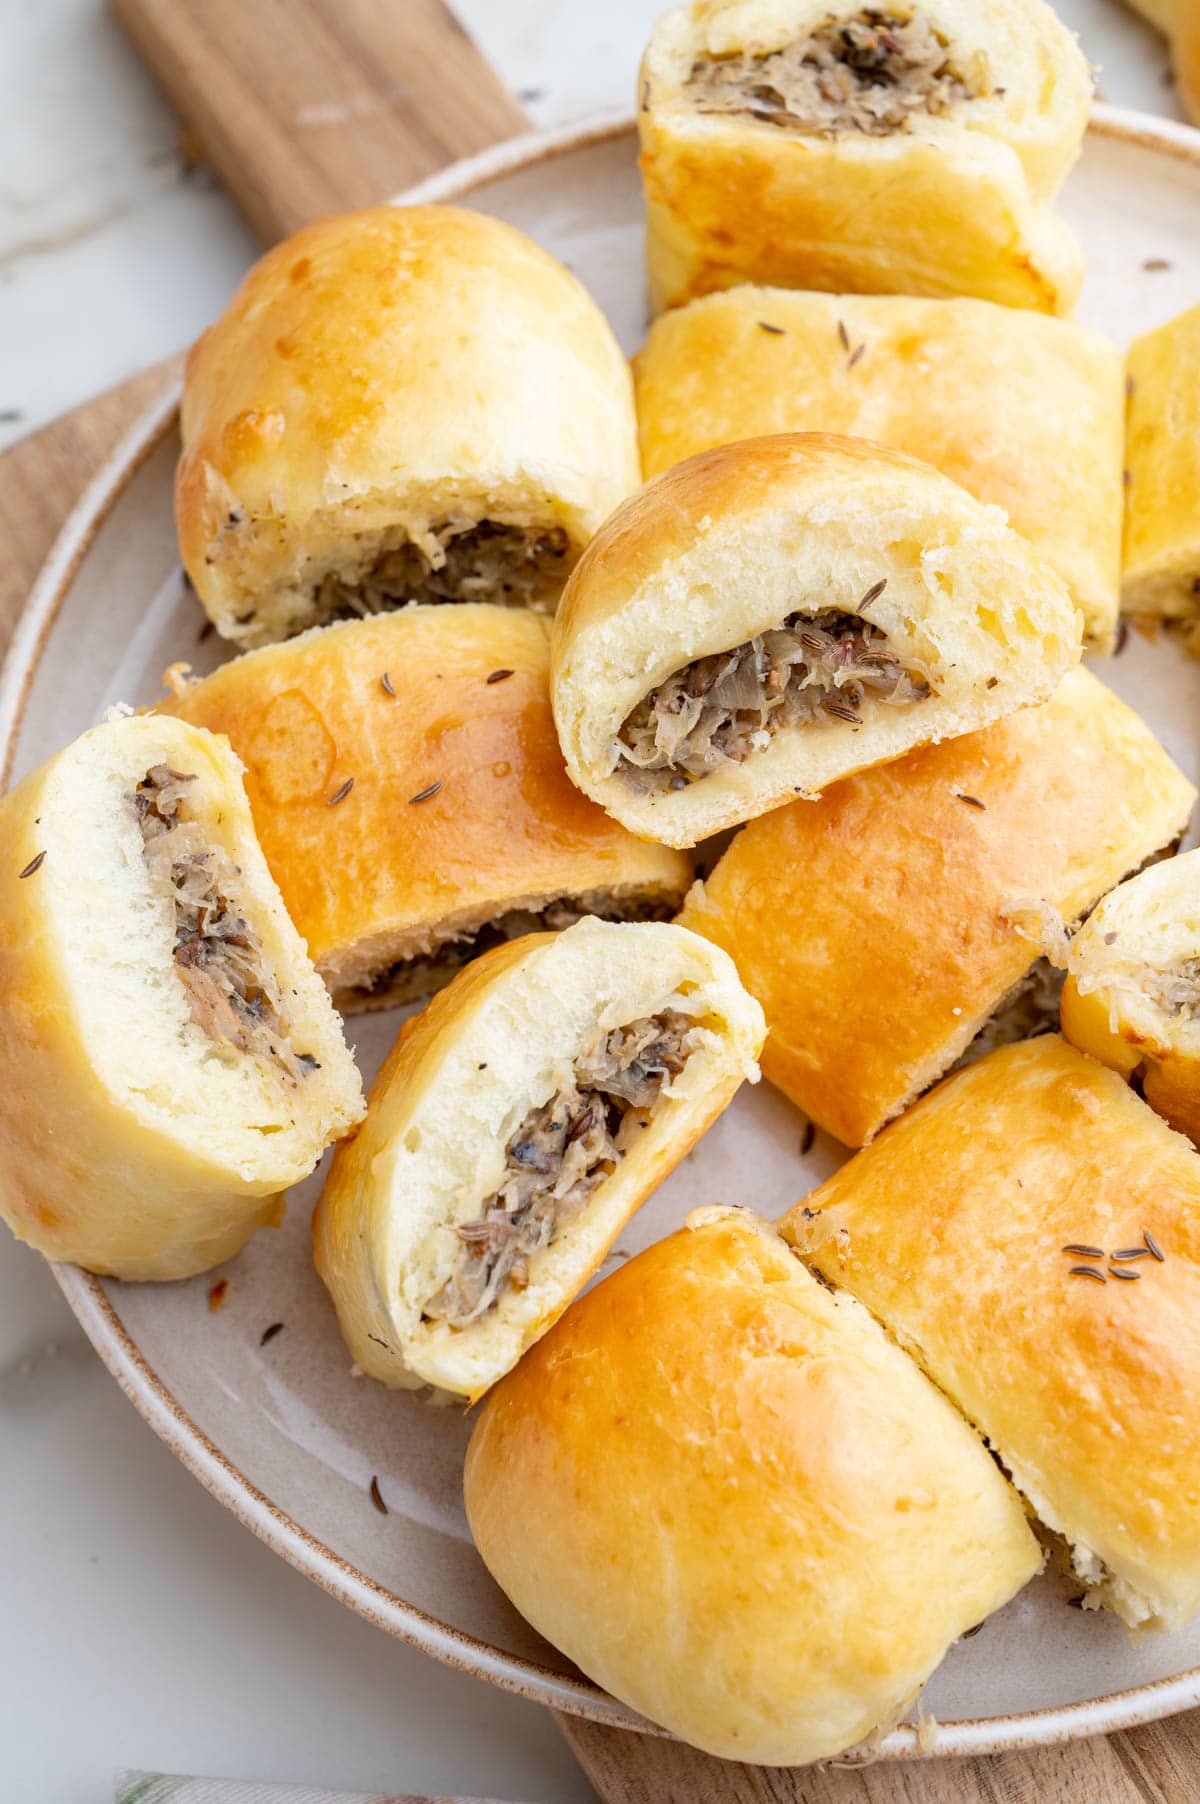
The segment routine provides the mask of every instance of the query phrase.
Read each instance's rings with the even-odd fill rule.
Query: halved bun
[[[923,744],[968,732],[1049,694],[1080,653],[1080,621],[1063,582],[1005,523],[1004,517],[925,464],[864,441],[790,433],[726,446],[695,456],[651,481],[608,520],[570,580],[554,628],[551,684],[555,717],[569,772],[579,786],[633,832],[682,847]]]
[[[270,251],[250,271],[219,321],[203,335],[188,360],[181,414],[183,449],[176,483],[176,516],[183,562],[217,631],[244,646],[263,645],[345,614],[436,598],[527,602],[552,609],[567,572],[602,519],[639,480],[629,369],[604,316],[575,276],[531,240],[499,219],[453,207],[384,207],[318,220]]]
[[[361,1369],[393,1386],[427,1383],[471,1397],[485,1391],[547,1329],[595,1270],[629,1217],[681,1159],[746,1078],[755,1079],[764,1023],[725,955],[680,927],[664,924],[620,925],[585,919],[559,935],[531,935],[481,957],[407,1025],[372,1089],[366,1124],[333,1162],[314,1223],[316,1264],[334,1299],[347,1343]]]
[[[840,291],[976,296],[1015,306],[1069,314],[1082,281],[1081,252],[1050,204],[1080,149],[1091,100],[1090,70],[1076,41],[1042,0],[925,0],[918,6],[865,7],[852,0],[695,0],[660,18],[642,61],[638,120],[646,191],[651,305],[656,311],[744,281]]]
[[[239,764],[224,739],[173,719],[119,716],[94,729],[26,777],[0,804],[0,1015],[0,1210],[17,1235],[51,1256],[128,1279],[181,1278],[204,1270],[235,1253],[260,1225],[279,1221],[282,1190],[311,1172],[329,1142],[350,1130],[363,1113],[360,1082],[330,1002],[280,899],[254,835]]]

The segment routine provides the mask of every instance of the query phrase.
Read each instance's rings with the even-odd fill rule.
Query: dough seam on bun
[[[486,1566],[526,1618],[605,1689],[687,1741],[719,1757],[780,1766],[826,1759],[866,1743],[900,1714],[956,1639],[1006,1602],[1039,1569],[1039,1555],[1019,1501],[972,1430],[851,1296],[822,1287],[767,1223],[745,1211],[713,1206],[693,1211],[680,1231],[647,1248],[580,1299],[490,1395],[475,1426],[463,1476],[468,1520]]]

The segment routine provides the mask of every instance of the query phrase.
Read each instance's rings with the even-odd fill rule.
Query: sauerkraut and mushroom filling
[[[984,82],[970,79],[954,62],[949,44],[918,8],[908,12],[865,8],[843,19],[830,15],[812,34],[769,53],[698,57],[683,90],[699,112],[740,114],[776,127],[813,136],[855,131],[877,137],[903,130],[914,114],[938,115],[987,91]]]
[[[382,969],[362,984],[337,991],[334,1002],[342,1009],[380,1008],[426,996],[446,984],[468,962],[497,945],[536,932],[564,930],[588,915],[612,921],[670,921],[677,913],[678,899],[612,895],[605,892],[590,892],[577,897],[552,900],[538,909],[511,909],[477,927],[463,931],[451,927],[430,929],[420,950]]]
[[[223,848],[212,841],[200,820],[184,818],[183,811],[197,777],[159,764],[148,769],[130,798],[141,830],[144,861],[153,895],[171,906],[173,914],[173,961],[194,1025],[211,1040],[271,1061],[296,1080],[319,1068],[311,1056],[293,1051],[287,1014],[259,938],[239,908],[240,872]]]
[[[1144,987],[1148,999],[1168,1017],[1188,1022],[1200,1020],[1200,957],[1193,957],[1164,968],[1148,967]]]
[[[412,603],[486,602],[547,608],[555,603],[568,571],[569,538],[560,526],[523,527],[484,519],[472,526],[450,523],[435,528],[417,544],[402,527],[371,538],[369,553],[351,552],[317,583],[314,597],[317,615],[307,625],[378,614]]]
[[[668,1085],[684,1068],[703,1031],[692,1017],[673,1007],[600,1035],[574,1062],[570,1074],[546,1103],[530,1110],[507,1142],[503,1180],[471,1219],[455,1225],[458,1250],[450,1277],[424,1307],[423,1317],[463,1329],[494,1309],[508,1288],[523,1290],[529,1282],[531,1260],[580,1214],[599,1185],[611,1175],[649,1119]]]
[[[614,747],[614,765],[639,792],[677,790],[766,748],[778,731],[824,721],[862,725],[864,707],[876,704],[903,706],[923,701],[933,693],[928,675],[913,663],[903,662],[889,646],[887,634],[857,614],[831,609],[811,614],[791,613],[781,625],[725,652],[703,657],[681,668],[648,693],[623,722]]]

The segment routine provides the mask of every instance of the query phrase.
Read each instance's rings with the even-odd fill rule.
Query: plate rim
[[[255,1486],[196,1424],[140,1350],[97,1277],[71,1266],[51,1263],[51,1270],[92,1346],[140,1415],[200,1483],[266,1544],[328,1593],[384,1630],[446,1664],[538,1704],[612,1727],[662,1736],[667,1734],[582,1676],[572,1677],[500,1650],[427,1614],[370,1577],[312,1535]],[[135,476],[176,423],[182,382],[175,377],[114,447],[71,509],[29,593],[0,671],[0,793],[6,788],[30,690],[61,606],[90,547]],[[1063,1706],[938,1724],[934,1736],[908,1723],[894,1727],[863,1759],[979,1756],[1066,1742],[1145,1724],[1200,1705],[1199,1665],[1179,1674]],[[480,186],[634,132],[637,115],[619,108],[552,129],[530,131],[463,159],[391,199],[390,205],[464,201]],[[1094,105],[1088,131],[1200,167],[1200,129],[1107,103]]]

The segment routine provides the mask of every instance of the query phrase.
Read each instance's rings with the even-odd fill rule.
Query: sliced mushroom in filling
[[[152,893],[173,908],[173,965],[187,1000],[191,1021],[209,1040],[270,1061],[295,1081],[319,1068],[316,1058],[292,1049],[290,1023],[261,941],[239,908],[240,872],[223,848],[211,840],[200,821],[182,816],[195,776],[158,763],[147,771],[130,798],[141,829],[144,859]]]
[[[677,914],[677,899],[618,896],[602,892],[591,892],[577,897],[556,899],[537,909],[512,909],[470,930],[434,929],[426,936],[424,949],[381,969],[367,982],[339,992],[334,1000],[343,1009],[376,1008],[428,995],[448,982],[466,963],[495,946],[535,932],[561,931],[588,915],[615,921],[669,921]]]
[[[767,747],[780,730],[822,721],[860,725],[865,704],[907,705],[926,699],[932,692],[928,676],[913,665],[904,664],[889,647],[887,634],[857,614],[831,609],[811,614],[791,613],[781,626],[727,651],[701,658],[675,672],[642,699],[623,723],[614,746],[613,763],[639,793],[679,790],[729,763],[740,763]]]
[[[425,545],[416,544],[399,527],[383,535],[382,543],[373,539],[370,557],[350,556],[318,581],[314,595],[316,623],[379,614],[413,602],[434,603],[480,602],[547,607],[555,601],[567,574],[568,537],[560,526],[522,527],[483,520],[468,528],[449,523],[434,529]]]
[[[600,1035],[574,1062],[571,1075],[545,1104],[530,1110],[507,1142],[503,1181],[471,1219],[455,1226],[458,1248],[454,1269],[442,1288],[424,1305],[423,1318],[463,1329],[492,1310],[509,1289],[524,1290],[529,1282],[531,1260],[580,1214],[600,1184],[611,1175],[658,1104],[665,1086],[682,1071],[697,1044],[699,1030],[694,1019],[678,1010],[669,1009]]]
[[[683,90],[699,112],[742,114],[772,126],[812,136],[853,131],[883,137],[904,129],[914,115],[940,116],[957,104],[979,97],[985,86],[971,82],[953,61],[949,45],[920,10],[902,13],[886,9],[865,8],[845,18],[830,15],[812,34],[769,53],[698,57]]]

